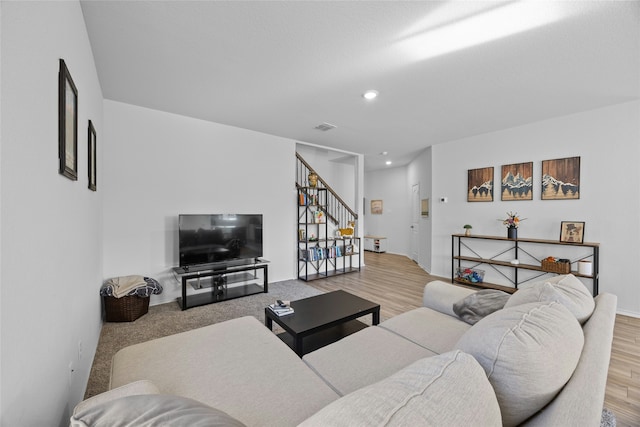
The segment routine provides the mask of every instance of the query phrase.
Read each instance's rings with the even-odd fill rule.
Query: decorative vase
[[[315,188],[317,184],[318,176],[314,171],[310,171],[308,177],[308,179],[309,187],[314,188]]]
[[[465,229],[465,236],[470,236],[471,234],[471,229],[467,229],[469,228]]]
[[[517,228],[515,227],[508,227],[507,230],[508,238],[511,239],[517,239]]]

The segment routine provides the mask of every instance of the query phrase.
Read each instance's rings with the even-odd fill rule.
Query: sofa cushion
[[[182,396],[194,399],[221,410],[248,425],[274,426],[295,425],[339,397],[326,383],[307,367],[297,355],[271,331],[254,317],[243,317],[126,347],[115,354],[112,361],[111,388],[142,379],[149,379],[164,393]],[[268,390],[278,390],[272,394]]]
[[[501,426],[500,409],[492,389],[483,370],[473,357],[460,351],[453,351],[444,354],[419,360],[405,368],[379,382],[357,390],[330,404],[302,423],[300,427],[351,426],[472,426]]]
[[[467,323],[473,325],[486,316],[494,312],[503,308],[511,295],[503,291],[491,289],[486,289],[474,293],[460,300],[453,304],[453,310],[458,317]]]
[[[319,349],[304,356],[303,361],[341,396],[385,378],[419,359],[435,355],[435,353],[430,351],[380,327],[375,326],[366,328],[325,347]]]
[[[582,329],[573,315],[562,305],[556,302],[547,302],[518,305],[498,311],[482,319],[465,333],[455,347],[472,355],[483,366],[494,389],[501,409],[504,426],[518,425],[549,403],[568,381],[576,367],[582,351],[584,340]]]
[[[217,410],[192,399],[176,396],[156,394],[124,396],[122,397],[89,407],[75,414],[71,419],[70,427],[111,427],[115,425],[122,426],[148,427],[178,425],[194,427],[200,426],[205,427],[245,427],[242,423],[222,411]]]
[[[147,380],[141,380],[130,383],[124,385],[93,396],[79,403],[74,409],[74,415],[90,407],[101,404],[123,397],[135,395],[139,395],[160,394],[160,391],[155,384]]]
[[[423,294],[423,306],[454,317],[457,315],[453,312],[453,304],[471,294],[472,294],[478,291],[438,280],[427,283],[425,286]]]
[[[426,307],[420,307],[393,317],[381,323],[379,327],[389,330],[437,354],[445,353],[453,349],[459,339],[471,326],[454,316],[450,316]]]
[[[555,277],[553,281],[539,282],[515,292],[507,302],[505,308],[527,303],[555,301],[560,303],[566,307],[577,319],[583,325],[590,317],[595,307],[595,303],[593,298],[590,293],[581,281],[572,274]]]

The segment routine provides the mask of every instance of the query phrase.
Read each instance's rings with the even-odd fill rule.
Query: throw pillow
[[[70,427],[110,427],[116,425],[124,427],[150,427],[173,426],[208,427],[244,427],[244,424],[233,418],[224,412],[210,407],[198,401],[178,396],[153,394],[149,395],[135,395],[123,397],[86,408],[74,414],[71,418]]]
[[[566,307],[576,318],[582,325],[589,319],[595,308],[595,302],[590,293],[581,281],[572,274],[568,274],[549,282],[537,282],[532,286],[519,290],[512,295],[505,305],[506,308],[526,303],[555,301],[560,303]]]
[[[514,426],[521,423],[541,409],[553,399],[571,377],[577,365],[584,343],[583,331],[576,319],[564,306],[555,302],[525,304],[500,310],[482,319],[465,333],[456,344],[456,348],[472,355],[482,365],[495,392],[500,406],[504,426]]]
[[[460,300],[453,304],[453,310],[459,318],[469,324],[473,325],[486,316],[494,312],[503,308],[510,297],[508,293],[498,290],[487,289],[476,292]]]
[[[474,358],[460,351],[451,351],[440,355],[421,359],[381,381],[354,391],[333,402],[300,424],[299,427],[306,427],[399,426],[501,426],[500,410],[494,393],[484,371]]]

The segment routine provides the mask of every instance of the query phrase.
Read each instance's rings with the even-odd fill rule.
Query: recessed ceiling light
[[[379,94],[378,91],[374,90],[367,90],[363,95],[364,98],[368,100],[372,100],[376,98],[378,95]]]
[[[392,161],[386,161],[386,165],[391,165],[392,163]]]

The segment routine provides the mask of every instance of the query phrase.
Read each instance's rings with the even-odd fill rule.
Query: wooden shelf
[[[518,259],[518,251],[522,250],[531,258],[538,259],[522,248],[522,244],[545,245],[585,248],[590,249],[591,254],[570,262],[575,263],[580,260],[590,259],[593,266],[591,275],[581,274],[576,270],[569,272],[577,277],[593,280],[593,296],[598,295],[599,263],[599,243],[591,242],[580,243],[574,242],[562,242],[554,240],[524,238],[510,239],[506,237],[478,235],[452,234],[452,266],[451,279],[452,283],[458,283],[476,287],[499,289],[514,293],[518,287],[518,270],[526,270],[552,274],[561,274],[542,268],[541,260],[537,260],[540,264],[521,263],[513,264],[509,261],[500,260],[495,258],[513,250],[515,259]],[[474,283],[455,277],[456,268],[465,267],[461,264],[464,261],[478,265],[482,264],[491,266],[500,272],[496,267],[500,267],[513,269],[513,281],[514,287],[510,287],[483,282]],[[511,244],[511,246],[491,257],[460,255],[463,245],[469,252],[478,253],[469,246],[462,240],[477,241],[498,241]]]
[[[453,259],[458,260],[481,263],[482,264],[499,265],[499,266],[543,272],[553,274],[559,274],[559,273],[543,269],[541,265],[523,264],[513,264],[507,261],[502,261],[490,259],[462,256],[454,256]],[[592,275],[583,275],[574,270],[569,272],[577,277],[582,277],[592,279],[595,277]]]

